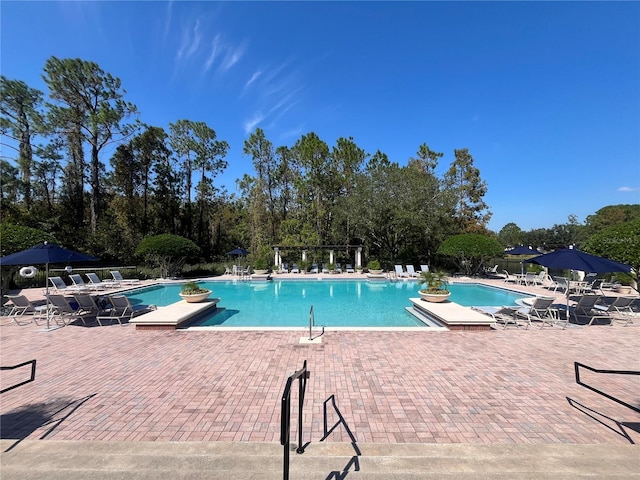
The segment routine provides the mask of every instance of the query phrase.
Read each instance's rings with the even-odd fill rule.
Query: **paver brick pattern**
[[[317,441],[324,435],[323,403],[332,395],[349,428],[359,442],[403,443],[546,444],[639,443],[640,414],[574,383],[573,361],[604,369],[640,370],[640,327],[602,326],[473,332],[327,331],[320,344],[299,344],[303,331],[137,331],[131,326],[69,326],[45,333],[36,325],[20,326],[3,321],[0,331],[0,364],[13,365],[36,357],[38,365],[36,381],[1,395],[0,404],[2,438],[63,440],[140,441],[145,440],[278,442],[280,429],[280,399],[287,376],[301,367],[305,358],[311,372],[305,402],[305,440]],[[640,377],[605,376],[584,372],[583,380],[628,403],[640,406]],[[347,430],[338,426],[327,440],[350,442]],[[3,389],[24,372],[2,372]],[[338,420],[337,415],[329,406],[327,420],[329,428]],[[293,395],[293,415],[297,408],[297,385]]]

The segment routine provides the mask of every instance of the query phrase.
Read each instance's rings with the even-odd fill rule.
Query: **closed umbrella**
[[[233,250],[226,253],[228,255],[248,255],[250,252],[242,248],[237,248]]]
[[[588,254],[573,248],[565,248],[532,258],[524,261],[526,263],[532,263],[544,266],[549,268],[579,270],[589,273],[596,273],[601,274],[606,273],[619,272],[630,273],[632,267],[606,258]],[[567,315],[569,314],[568,309],[568,304],[569,290],[567,287]]]
[[[40,265],[44,264],[46,271],[46,291],[47,313],[47,329],[50,329],[49,299],[49,263],[70,263],[79,262],[98,261],[99,258],[86,254],[62,248],[55,244],[50,244],[45,242],[28,249],[5,256],[0,259],[0,266],[29,265],[35,264]]]

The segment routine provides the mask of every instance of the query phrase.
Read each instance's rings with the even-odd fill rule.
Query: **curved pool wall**
[[[277,279],[269,282],[234,281],[230,280],[210,280],[198,282],[213,290],[212,295],[221,299],[215,312],[189,322],[189,326],[234,327],[308,327],[310,306],[314,307],[315,324],[330,327],[429,327],[406,311],[410,297],[416,297],[419,287],[416,282],[406,281],[369,282],[358,280]],[[448,286],[452,292],[452,301],[465,306],[486,306],[515,305],[515,300],[527,295],[503,288],[467,283],[453,283]],[[182,283],[170,283],[140,288],[126,293],[133,304],[153,304],[161,307],[178,302]]]

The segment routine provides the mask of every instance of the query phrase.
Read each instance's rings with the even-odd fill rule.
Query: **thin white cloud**
[[[633,192],[640,191],[640,187],[632,187],[624,186],[618,188],[617,191],[622,192]]]
[[[246,88],[247,88],[252,84],[262,75],[262,71],[258,70],[257,71],[253,73],[250,79],[246,82],[245,87]]]
[[[166,12],[166,16],[164,28],[164,38],[165,36],[165,39],[169,32],[171,25],[172,20],[172,16],[173,0],[170,0],[167,4]]]
[[[205,63],[204,68],[205,72],[209,70],[214,63],[220,52],[220,45],[221,39],[219,34],[215,36],[212,42],[211,50],[210,54]]]
[[[245,134],[247,134],[253,131],[255,127],[263,121],[265,117],[264,116],[261,112],[257,112],[251,119],[244,122],[243,126],[244,128]]]
[[[234,48],[232,47],[227,50],[225,57],[220,66],[220,70],[221,69],[225,71],[229,69],[234,65],[241,59],[244,54],[245,50],[245,45],[240,45]]]
[[[202,37],[200,33],[200,19],[198,19],[192,29],[191,27],[183,29],[181,44],[176,55],[178,59],[187,58],[191,57],[197,50],[200,44]]]

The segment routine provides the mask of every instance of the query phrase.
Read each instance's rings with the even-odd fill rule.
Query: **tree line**
[[[452,162],[444,169],[439,168],[445,153],[434,151],[424,142],[403,166],[378,149],[373,155],[360,148],[352,137],[339,137],[332,146],[312,132],[303,135],[291,145],[274,146],[260,127],[249,135],[241,150],[252,161],[253,171],[237,180],[239,194],[231,194],[215,180],[228,167],[226,156],[231,147],[205,122],[177,118],[167,129],[143,123],[136,105],[128,100],[120,79],[101,69],[95,62],[51,57],[46,62],[42,73],[48,92],[42,92],[19,80],[0,77],[0,127],[4,152],[14,152],[0,159],[0,195],[2,203],[2,223],[30,227],[46,233],[65,246],[94,254],[109,262],[136,263],[135,251],[145,237],[164,234],[180,235],[199,246],[199,256],[191,260],[210,263],[239,245],[265,257],[274,245],[280,246],[285,261],[295,261],[302,247],[310,248],[311,261],[326,261],[326,249],[313,250],[312,246],[363,246],[365,257],[390,262],[430,263],[443,240],[455,234],[470,233],[494,236],[506,247],[521,244],[550,248],[579,242],[608,225],[637,217],[635,206],[613,206],[591,215],[583,226],[572,215],[566,224],[525,232],[512,222],[497,233],[486,230],[492,212],[483,200],[488,188],[467,148],[454,149]],[[353,252],[338,249],[336,261],[353,261]],[[112,152],[107,164],[101,159]]]

